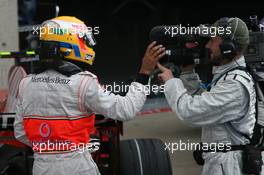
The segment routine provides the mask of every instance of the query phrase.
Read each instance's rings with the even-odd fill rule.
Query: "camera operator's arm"
[[[202,89],[200,85],[201,83],[201,81],[198,74],[194,72],[194,65],[187,65],[185,66],[181,66],[181,73],[179,77],[182,81],[186,89],[188,94],[191,95],[201,94],[203,90]],[[165,82],[170,79],[175,77],[173,75],[173,74],[170,69],[168,69],[158,63],[157,65],[159,68],[163,73],[158,75],[160,79],[161,79]]]
[[[181,120],[189,124],[197,126],[202,126],[206,125],[223,123],[240,118],[244,114],[246,109],[243,104],[249,103],[249,98],[248,94],[242,84],[235,80],[231,80],[220,82],[209,91],[211,92],[205,92],[200,95],[191,96],[187,92],[181,80],[177,78],[173,78],[173,76],[170,70],[159,64],[158,66],[162,72],[159,76],[165,83],[165,95],[168,102],[173,111],[174,111]],[[230,110],[232,113],[233,109],[237,109],[233,115],[230,115]]]
[[[197,95],[202,93],[203,91],[201,87],[201,81],[199,76],[195,71],[195,65],[193,64],[191,65],[181,66],[181,73],[179,77],[182,81],[188,93],[188,94],[193,95]]]

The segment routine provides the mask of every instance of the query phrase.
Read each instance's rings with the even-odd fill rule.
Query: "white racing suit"
[[[202,143],[217,145],[215,144],[242,145],[249,143],[248,139],[244,137],[241,133],[252,136],[255,120],[255,108],[256,96],[251,77],[246,72],[239,70],[235,70],[228,73],[227,76],[223,76],[216,84],[212,83],[211,91],[207,92],[204,92],[199,95],[192,96],[187,93],[182,80],[175,78],[168,80],[165,84],[165,94],[169,104],[180,119],[189,125],[202,127]],[[242,156],[241,151],[230,151],[225,153],[221,152],[213,153],[203,153],[203,158],[205,162],[202,173],[204,175],[242,175]],[[213,82],[221,75],[233,68],[239,66],[246,66],[243,55],[239,60],[216,68],[214,72]],[[181,76],[181,78],[185,78],[184,82],[188,84],[188,76],[186,75],[185,77]],[[194,74],[189,76],[194,77]]]
[[[89,128],[95,124],[89,119],[94,116],[94,112],[102,114],[110,118],[123,121],[132,119],[141,109],[146,99],[146,90],[144,85],[133,81],[128,92],[124,97],[112,94],[103,89],[98,83],[97,77],[89,72],[83,72],[67,77],[53,70],[47,70],[41,73],[29,75],[25,78],[20,83],[16,117],[14,125],[16,138],[32,147],[35,152],[34,159],[33,174],[38,175],[73,175],[77,174],[84,175],[96,175],[100,174],[97,167],[88,151],[84,149],[83,150],[78,147],[67,147],[73,144],[77,145],[84,142],[82,146],[89,141]],[[63,149],[61,145],[54,147],[60,143],[67,145]],[[49,144],[48,146],[43,144]]]

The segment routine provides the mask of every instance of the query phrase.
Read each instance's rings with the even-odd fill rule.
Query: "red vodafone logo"
[[[51,132],[50,126],[46,123],[42,123],[39,128],[39,132],[42,137],[46,138],[50,136]]]

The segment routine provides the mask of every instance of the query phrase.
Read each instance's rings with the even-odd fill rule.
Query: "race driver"
[[[146,84],[150,73],[155,67],[158,61],[164,54],[165,48],[153,42],[148,46],[143,59],[141,68],[134,82],[132,82],[128,92],[124,97],[112,94],[103,89],[99,84],[96,76],[88,71],[83,71],[73,63],[76,61],[92,65],[94,60],[95,53],[93,49],[95,42],[91,32],[87,31],[87,26],[81,21],[75,17],[61,16],[44,22],[41,27],[40,32],[40,47],[39,52],[40,60],[34,74],[29,75],[21,81],[19,88],[18,102],[14,127],[15,127],[15,137],[22,142],[32,147],[34,154],[33,174],[36,175],[76,175],[98,175],[100,173],[89,152],[83,148],[88,144],[90,134],[94,125],[95,112],[110,118],[123,121],[132,119],[141,109],[146,99],[146,90],[144,84]]]

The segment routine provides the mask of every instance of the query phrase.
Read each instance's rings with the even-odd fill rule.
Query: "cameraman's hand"
[[[173,74],[171,70],[163,66],[159,63],[157,63],[158,68],[160,69],[162,73],[158,74],[158,76],[161,80],[165,82],[173,78],[174,78]]]
[[[161,45],[159,45],[155,46],[156,42],[156,40],[149,45],[148,46],[146,50],[145,54],[143,58],[141,68],[139,73],[140,73],[148,75],[154,70],[159,59],[163,57],[165,54],[165,47],[164,47]]]

